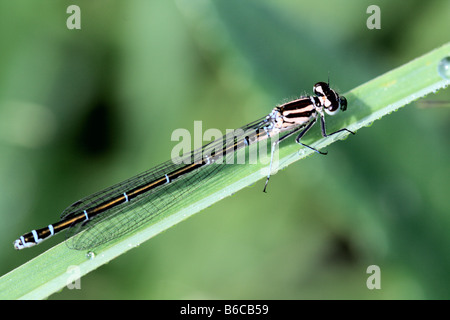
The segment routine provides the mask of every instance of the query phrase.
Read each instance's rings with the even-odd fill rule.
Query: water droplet
[[[86,258],[90,260],[94,259],[95,257],[95,253],[91,251],[90,251],[86,253]]]
[[[447,80],[450,80],[450,56],[444,58],[439,62],[438,67],[438,72],[441,77]]]

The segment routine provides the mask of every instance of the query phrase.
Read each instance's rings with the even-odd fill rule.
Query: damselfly
[[[347,100],[329,87],[328,83],[320,82],[313,86],[314,95],[302,97],[275,107],[270,114],[236,130],[239,134],[228,134],[180,158],[163,163],[156,167],[76,202],[64,210],[59,221],[46,227],[34,230],[19,237],[14,243],[15,250],[31,247],[66,229],[68,246],[77,250],[91,249],[123,235],[153,220],[165,210],[173,206],[184,197],[188,197],[191,192],[200,187],[221,169],[224,165],[215,165],[227,155],[232,154],[243,148],[270,138],[278,137],[271,145],[271,158],[269,171],[264,188],[266,190],[272,168],[274,154],[276,147],[280,142],[297,133],[296,142],[301,145],[321,154],[327,154],[299,141],[316,122],[320,117],[321,133],[325,137],[344,131],[354,134],[346,128],[327,134],[326,129],[324,112],[332,116],[340,110],[345,111],[347,107]],[[132,216],[128,214],[132,209],[136,212]]]

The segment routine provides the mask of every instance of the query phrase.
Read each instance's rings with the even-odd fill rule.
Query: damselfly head
[[[323,82],[319,82],[314,85],[313,90],[316,95],[321,98],[322,104],[327,114],[332,115],[336,114],[339,110],[345,111],[347,108],[347,101],[345,97],[339,95],[335,90],[331,89],[327,83]]]
[[[318,96],[327,96],[327,92],[328,94],[329,90],[331,90],[328,84],[324,82],[319,82],[314,85],[313,90],[314,94]]]

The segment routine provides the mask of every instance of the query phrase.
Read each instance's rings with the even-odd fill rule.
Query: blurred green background
[[[76,200],[143,171],[168,159],[175,143],[169,139],[176,128],[192,130],[194,120],[203,120],[203,128],[234,129],[268,113],[276,104],[311,92],[314,82],[329,80],[342,93],[449,41],[450,1],[385,1],[201,0],[59,1],[0,1],[0,274],[4,274],[64,239],[62,235],[34,248],[16,253],[11,243],[21,234],[57,221],[62,210]],[[450,298],[450,145],[450,108],[420,108],[414,103],[358,132],[356,136],[328,147],[328,156],[313,155],[272,176],[268,194],[262,192],[264,180],[212,206],[81,279],[81,290],[63,290],[50,298],[67,299],[411,299]],[[368,30],[366,8],[373,3],[381,7],[381,30]],[[81,7],[81,30],[66,29],[67,9],[72,3]],[[367,266],[375,264],[381,268],[381,290],[367,290]],[[449,100],[448,88],[430,99]]]

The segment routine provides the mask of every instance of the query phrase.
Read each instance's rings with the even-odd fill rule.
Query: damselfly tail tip
[[[21,239],[18,239],[13,242],[14,247],[16,250],[20,250],[25,248],[25,246],[22,242]]]
[[[23,235],[18,239],[13,242],[14,248],[17,250],[22,250],[22,249],[31,247],[39,243],[40,241],[35,242],[33,241],[27,241],[26,238],[27,235]]]

